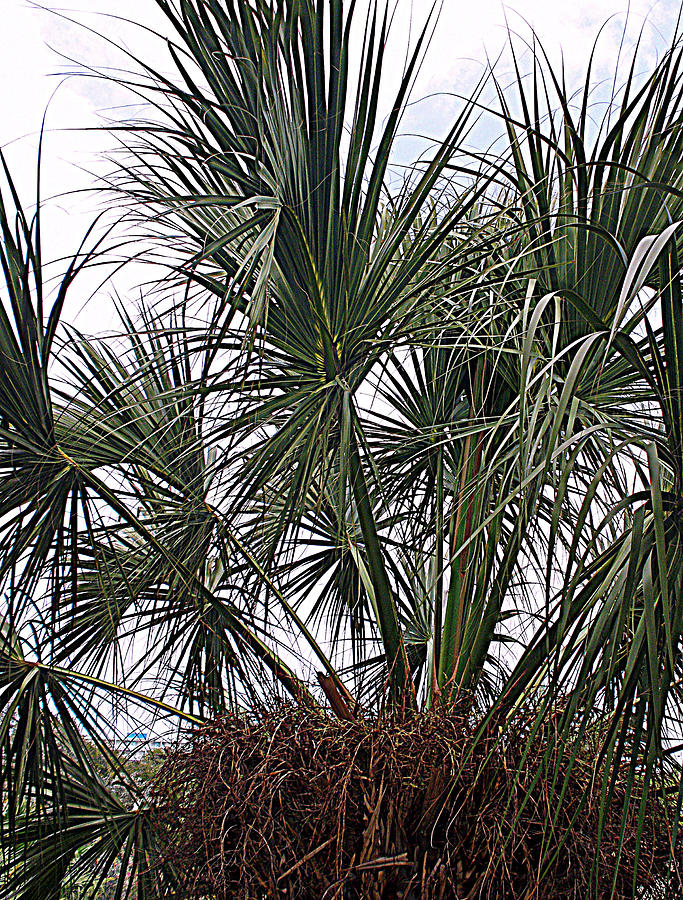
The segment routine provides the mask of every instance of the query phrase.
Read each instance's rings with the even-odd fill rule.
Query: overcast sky
[[[128,98],[100,81],[76,76],[64,78],[69,65],[58,56],[58,51],[82,63],[103,67],[124,65],[122,54],[87,30],[103,33],[147,59],[166,65],[163,45],[139,29],[105,15],[114,7],[118,16],[158,29],[166,29],[152,0],[77,0],[56,5],[55,0],[46,0],[46,5],[61,12],[61,16],[22,0],[0,0],[3,12],[0,40],[0,140],[27,201],[31,202],[36,138],[48,100],[54,92],[47,119],[48,135],[45,148],[44,193],[51,195],[92,184],[89,172],[97,169],[97,153],[105,144],[102,136],[77,130],[101,124],[101,114],[115,118],[123,116],[120,107]],[[406,130],[438,133],[448,126],[455,107],[449,93],[467,93],[481,73],[487,57],[496,58],[506,41],[506,25],[526,38],[532,26],[556,61],[562,52],[570,81],[580,78],[598,30],[609,19],[598,48],[598,75],[611,78],[626,18],[626,0],[512,0],[506,7],[498,0],[445,0],[414,96],[433,98],[415,106],[406,123]],[[626,57],[639,33],[643,29],[642,67],[647,68],[669,42],[675,27],[680,0],[631,0],[624,52]],[[399,0],[393,26],[387,90],[400,76],[410,35],[417,32],[429,5],[425,0]],[[94,203],[77,203],[71,198],[53,206],[51,224],[59,251],[75,247]],[[69,17],[87,27],[69,22]]]

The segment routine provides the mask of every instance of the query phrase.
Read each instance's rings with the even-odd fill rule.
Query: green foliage
[[[378,110],[388,24],[381,7],[373,5],[363,31],[360,69],[351,72],[348,55],[360,21],[342,0],[155,0],[169,23],[169,76],[134,58],[129,86],[150,102],[150,117],[119,129],[125,151],[112,189],[154,264],[164,259],[167,274],[134,311],[124,306],[119,337],[85,337],[59,321],[74,277],[105,250],[90,232],[52,295],[44,285],[39,202],[32,218],[23,209],[7,168],[0,217],[3,300],[0,310],[0,573],[5,597],[0,649],[0,776],[4,821],[1,898],[59,898],[62,885],[82,878],[94,895],[117,865],[113,898],[176,896],[173,867],[156,865],[162,830],[133,766],[110,750],[106,719],[162,722],[166,730],[258,706],[277,687],[309,711],[328,703],[343,720],[387,708],[408,717],[428,708],[471,701],[477,732],[504,736],[519,707],[536,709],[519,765],[544,741],[586,736],[596,718],[605,723],[595,749],[593,778],[600,794],[592,890],[598,891],[601,837],[617,803],[625,828],[636,810],[641,840],[649,798],[663,791],[671,803],[671,847],[678,841],[683,791],[679,755],[683,670],[683,459],[681,250],[683,210],[683,84],[678,43],[647,76],[636,77],[636,62],[599,123],[592,120],[590,70],[577,102],[539,48],[532,56],[530,79],[512,47],[517,82],[504,90],[490,74],[495,101],[486,106],[480,84],[443,140],[399,182],[389,163],[427,32],[419,37],[385,121]],[[482,107],[500,127],[506,146],[497,156],[464,151],[470,127]],[[554,765],[551,745],[539,775],[555,786],[573,777]]]

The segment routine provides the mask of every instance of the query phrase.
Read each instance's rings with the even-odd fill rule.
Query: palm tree
[[[118,339],[88,338],[60,321],[67,290],[102,248],[89,233],[52,296],[43,282],[39,203],[32,217],[24,211],[8,170],[0,214],[5,289],[0,317],[0,572],[6,592],[0,658],[4,876],[0,897],[60,897],[61,884],[86,876],[94,892],[116,864],[115,896],[174,896],[177,872],[154,864],[161,833],[147,797],[112,747],[107,718],[116,710],[182,727],[265,702],[280,687],[305,709],[329,704],[343,717],[387,707],[406,716],[469,699],[478,735],[504,729],[520,709],[533,708],[528,745],[553,721],[557,742],[598,733],[595,771],[605,809],[614,797],[614,773],[626,768],[633,799],[665,794],[670,805],[671,847],[677,846],[683,787],[676,747],[683,697],[683,576],[680,515],[683,480],[683,315],[679,266],[683,188],[683,104],[680,51],[676,44],[645,79],[632,70],[597,125],[592,119],[590,70],[577,102],[538,47],[527,80],[515,55],[516,99],[490,75],[463,108],[448,134],[399,182],[389,163],[427,33],[420,35],[385,122],[378,115],[388,19],[374,6],[364,26],[360,68],[349,67],[356,5],[338,0],[155,0],[169,22],[172,78],[133,58],[136,75],[119,79],[150,102],[150,119],[119,129],[126,152],[109,187],[169,275],[137,312],[123,308]],[[497,154],[465,152],[465,139],[482,108],[501,124],[506,147]],[[309,674],[319,669],[322,695]]]

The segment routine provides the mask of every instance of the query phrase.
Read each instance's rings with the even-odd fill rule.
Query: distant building
[[[121,748],[135,758],[139,757],[150,751],[161,748],[163,744],[158,738],[145,732],[139,731],[135,731],[129,733],[123,740]]]

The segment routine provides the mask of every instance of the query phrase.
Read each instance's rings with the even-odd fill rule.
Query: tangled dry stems
[[[638,791],[631,801],[621,850],[621,810],[626,794],[626,773],[617,775],[616,789],[599,848],[597,842],[600,784],[594,777],[595,748],[589,739],[583,742],[572,770],[547,732],[534,740],[524,759],[529,720],[523,716],[504,742],[490,735],[473,744],[471,719],[466,710],[435,710],[403,721],[388,718],[341,722],[318,711],[280,704],[249,718],[227,716],[194,733],[187,744],[170,753],[157,788],[157,806],[167,826],[166,857],[182,875],[189,896],[241,900],[277,897],[305,900],[467,900],[484,897],[493,900],[584,900],[609,896],[614,881],[616,898],[683,896],[676,886],[662,887],[664,875],[671,872],[668,818],[664,805],[655,800],[646,806],[646,824],[639,850],[637,838]],[[633,870],[644,893],[633,894]]]

